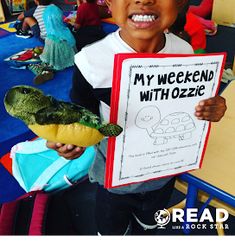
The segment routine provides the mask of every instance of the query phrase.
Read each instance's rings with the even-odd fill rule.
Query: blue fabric
[[[46,147],[46,140],[42,139],[38,139],[34,141],[23,142],[18,144],[13,147],[11,152],[12,160],[12,165],[13,175],[17,180],[21,186],[23,188],[28,192],[34,190],[43,190],[48,192],[65,189],[71,185],[70,183],[73,183],[81,179],[87,175],[90,167],[94,160],[95,156],[95,147],[88,147],[85,151],[82,156],[76,159],[72,160],[67,160],[62,157],[58,156],[57,152]]]
[[[8,35],[13,34],[3,29],[0,29],[0,38],[2,38]]]
[[[114,32],[119,28],[117,25],[109,23],[103,22],[102,23],[102,27],[104,32],[107,34]]]
[[[73,47],[75,46],[75,40],[73,36],[68,27],[66,27],[63,21],[63,13],[61,9],[56,6],[52,4],[47,7],[44,12],[43,17],[47,34],[47,38],[54,40],[57,39],[62,40],[66,40],[72,48]]]
[[[16,180],[5,168],[0,162],[0,204],[3,203],[13,201],[25,193],[24,189],[20,187],[19,183]]]

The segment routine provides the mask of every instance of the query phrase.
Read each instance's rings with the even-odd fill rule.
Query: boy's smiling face
[[[131,45],[131,43],[137,43],[138,41],[145,42],[152,42],[157,40],[160,44],[159,40],[163,38],[163,32],[171,26],[174,22],[177,17],[179,10],[182,6],[187,0],[106,0],[107,3],[112,11],[112,15],[115,20],[116,24],[122,28],[120,34],[124,41]]]

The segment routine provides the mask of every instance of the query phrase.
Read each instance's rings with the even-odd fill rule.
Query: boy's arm
[[[70,97],[72,101],[73,102],[88,109],[89,110],[99,116],[99,102],[96,98],[93,91],[93,87],[89,84],[80,71],[77,67],[76,64],[74,67],[72,87],[70,91]]]
[[[94,95],[92,86],[88,83],[79,70],[75,64],[74,70],[72,87],[70,93],[71,100],[75,103],[86,108],[92,112],[98,115],[99,115],[99,102],[95,97]],[[85,150],[85,148],[83,147],[77,147],[73,145],[69,144],[64,145],[64,144],[47,141],[47,147],[56,151],[57,151],[58,155],[70,160],[77,158],[81,156]]]

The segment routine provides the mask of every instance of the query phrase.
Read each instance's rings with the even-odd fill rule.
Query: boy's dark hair
[[[51,4],[52,0],[38,0],[39,4],[39,5],[43,5],[46,6],[50,4]]]
[[[186,41],[190,43],[191,40],[190,37],[186,31],[184,31],[184,27],[186,23],[186,16],[190,3],[189,5],[188,1],[179,13],[176,20],[172,26],[171,26],[169,30],[173,33],[175,34]]]
[[[179,13],[176,20],[172,26],[171,25],[170,31],[176,34],[181,32],[184,31],[184,27],[186,23],[186,15],[189,7],[189,3],[186,3],[185,5]]]
[[[95,3],[97,1],[95,0],[87,0],[88,3]]]

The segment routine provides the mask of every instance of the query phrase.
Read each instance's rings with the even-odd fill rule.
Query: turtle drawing
[[[39,89],[29,86],[14,86],[6,94],[4,100],[4,104],[7,112],[14,117],[21,119],[36,135],[50,141],[63,143],[64,144],[73,144],[77,146],[84,147],[90,146],[98,143],[106,136],[117,136],[122,132],[122,128],[118,125],[110,123],[103,123],[99,117],[83,107],[67,102],[57,100],[51,96],[47,96]]]
[[[168,115],[161,119],[161,114],[159,110],[156,106],[148,106],[141,109],[138,113],[136,117],[135,122],[136,126],[142,129],[146,129],[149,136],[154,139],[154,145],[159,145],[168,143],[168,139],[174,138],[178,138],[179,141],[189,139],[192,137],[192,131],[196,128],[193,120],[189,114],[185,112],[175,112]]]

